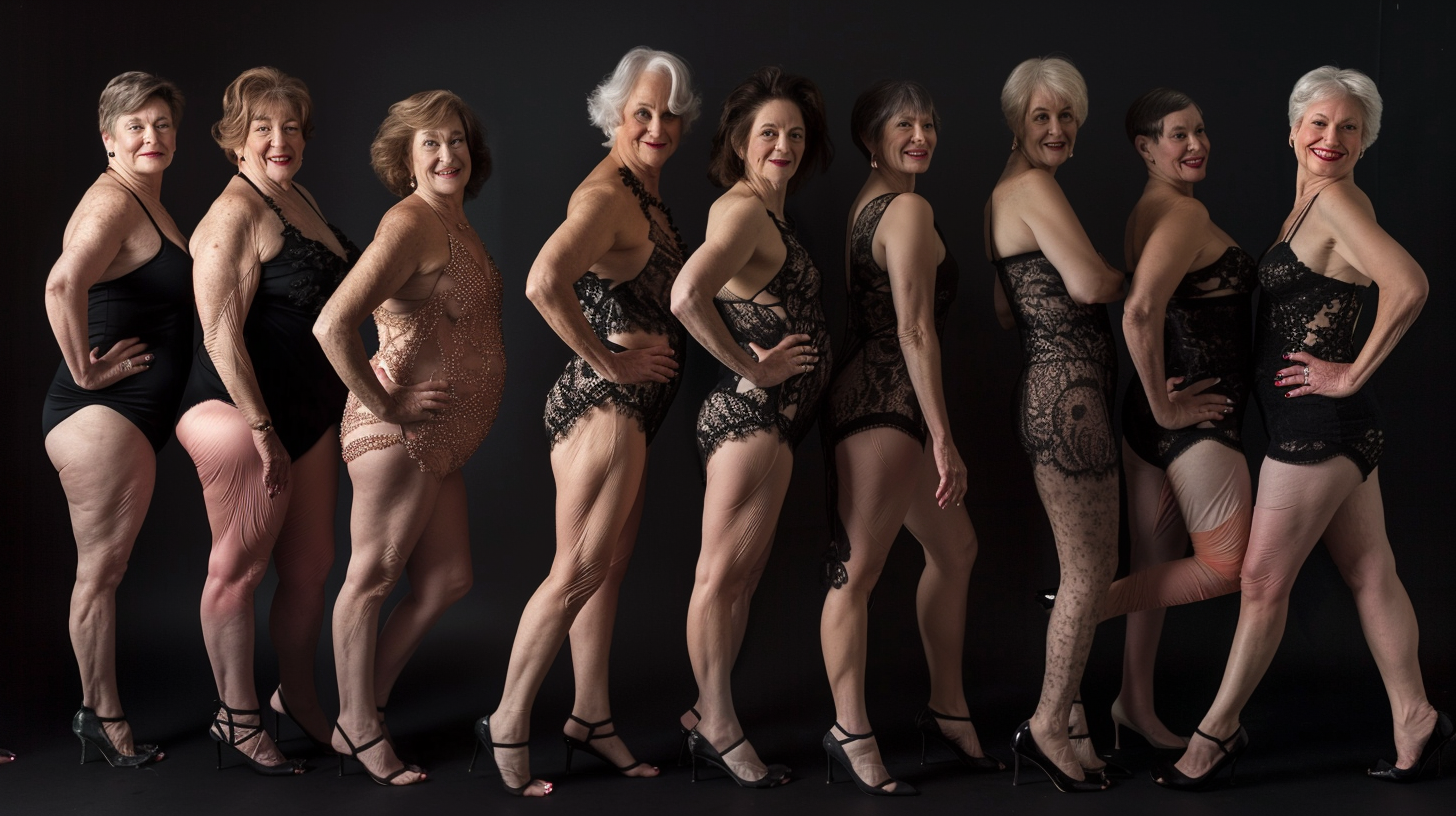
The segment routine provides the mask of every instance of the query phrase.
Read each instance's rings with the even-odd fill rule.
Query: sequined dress
[[[724,366],[722,377],[703,403],[697,421],[697,440],[704,463],[725,441],[740,440],[761,431],[773,429],[781,441],[796,447],[814,421],[831,369],[830,339],[820,300],[821,276],[790,227],[766,211],[779,231],[787,252],[782,267],[764,288],[747,298],[740,298],[725,287],[715,296],[714,304],[734,339],[750,354],[749,342],[771,349],[789,334],[805,334],[810,337],[809,344],[818,349],[820,361],[812,370],[794,375],[779,385],[759,388]]]
[[[1122,414],[1124,438],[1137,456],[1164,469],[1196,443],[1208,439],[1242,451],[1241,429],[1251,389],[1251,292],[1257,279],[1254,259],[1237,246],[1231,246],[1212,264],[1186,274],[1167,304],[1162,348],[1166,377],[1184,377],[1179,390],[1205,379],[1218,377],[1220,381],[1204,393],[1221,394],[1233,400],[1233,411],[1207,428],[1193,426],[1172,430],[1163,428],[1155,420],[1140,378],[1132,378],[1125,393]],[[1228,293],[1208,297],[1209,292]]]
[[[410,312],[398,313],[381,306],[372,313],[379,333],[379,349],[371,363],[384,368],[394,382],[407,386],[426,379],[447,381],[450,404],[430,418],[404,427],[380,421],[350,393],[345,405],[340,431],[343,458],[347,463],[369,452],[402,444],[421,470],[444,476],[461,468],[486,436],[499,411],[505,379],[506,361],[501,330],[502,286],[500,274],[488,252],[484,270],[466,246],[446,228],[450,260],[439,273],[430,296]]]
[[[1302,263],[1289,245],[1315,199],[1311,200],[1284,238],[1268,250],[1259,261],[1258,276],[1263,289],[1255,331],[1255,391],[1270,439],[1267,457],[1291,464],[1314,464],[1340,455],[1350,459],[1366,478],[1377,467],[1384,445],[1377,404],[1366,388],[1341,399],[1315,394],[1285,399],[1284,394],[1301,384],[1298,377],[1290,386],[1274,386],[1276,372],[1291,365],[1281,355],[1301,350],[1327,362],[1352,363],[1359,352],[1353,341],[1366,287],[1315,273]]]
[[[689,253],[664,203],[646,191],[639,179],[624,167],[618,169],[624,185],[634,193],[649,224],[649,239],[654,247],[642,270],[631,279],[614,283],[588,271],[573,285],[582,310],[600,343],[615,352],[627,350],[609,339],[613,334],[644,333],[663,337],[674,352],[674,360],[683,361],[686,352],[686,331],[670,310],[671,288]],[[574,354],[547,396],[544,417],[545,428],[552,448],[569,435],[576,422],[594,407],[607,406],[619,414],[634,418],[650,444],[660,426],[683,378],[681,369],[665,383],[651,382],[620,384],[603,378],[581,356]],[[669,237],[651,214],[652,207],[666,215],[673,234]]]

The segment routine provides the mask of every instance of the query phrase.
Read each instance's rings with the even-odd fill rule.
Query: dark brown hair
[[[1162,121],[1168,115],[1190,107],[1198,108],[1193,99],[1180,91],[1159,87],[1151,90],[1138,97],[1128,109],[1125,119],[1125,130],[1129,141],[1136,143],[1136,136],[1145,136],[1157,141],[1162,136]]]
[[[311,97],[305,83],[273,67],[262,66],[246,70],[230,83],[224,91],[222,118],[211,127],[211,135],[223,150],[229,162],[236,164],[238,157],[236,150],[244,144],[249,127],[254,118],[270,106],[281,106],[297,114],[304,141],[311,139],[313,132]]]
[[[833,158],[833,148],[828,135],[822,94],[810,79],[785,73],[779,66],[761,68],[733,90],[725,101],[717,131],[713,138],[708,176],[710,181],[718,187],[729,188],[745,176],[745,162],[739,151],[744,149],[757,112],[765,104],[776,99],[783,99],[796,104],[804,120],[806,133],[803,153],[800,160],[801,167],[789,181],[788,193],[794,193],[816,170],[827,170]]]
[[[868,161],[873,156],[869,144],[878,141],[890,119],[903,111],[930,115],[934,126],[939,131],[941,118],[927,89],[917,82],[905,80],[884,80],[874,84],[857,98],[852,111],[850,127],[852,141]]]
[[[439,128],[452,117],[458,117],[463,128],[471,163],[470,176],[465,188],[465,200],[475,198],[491,174],[492,164],[483,126],[469,106],[457,95],[447,90],[422,91],[390,106],[387,116],[380,126],[370,149],[371,165],[383,184],[395,195],[402,197],[411,194],[413,173],[410,156],[414,137],[418,131]]]

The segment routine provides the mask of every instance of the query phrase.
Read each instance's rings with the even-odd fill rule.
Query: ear
[[[1145,135],[1139,135],[1135,137],[1134,144],[1140,156],[1147,160],[1152,160],[1151,151],[1151,147],[1155,140]]]
[[[100,134],[105,148],[110,151],[113,140],[112,134],[108,131],[102,130]]]

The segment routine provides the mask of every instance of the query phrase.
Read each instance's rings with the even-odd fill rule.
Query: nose
[[[912,139],[917,142],[923,142],[927,140],[926,132],[923,125],[917,124],[914,128]]]

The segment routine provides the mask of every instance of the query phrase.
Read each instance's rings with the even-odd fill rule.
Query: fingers
[[[1217,377],[1212,377],[1193,383],[1182,390],[1186,393],[1196,395],[1219,383],[1222,379]]]
[[[116,341],[105,354],[98,356],[99,347],[91,352],[93,362],[102,360],[109,361],[116,361],[140,355],[148,346],[144,343],[140,342],[139,338],[134,337]]]

